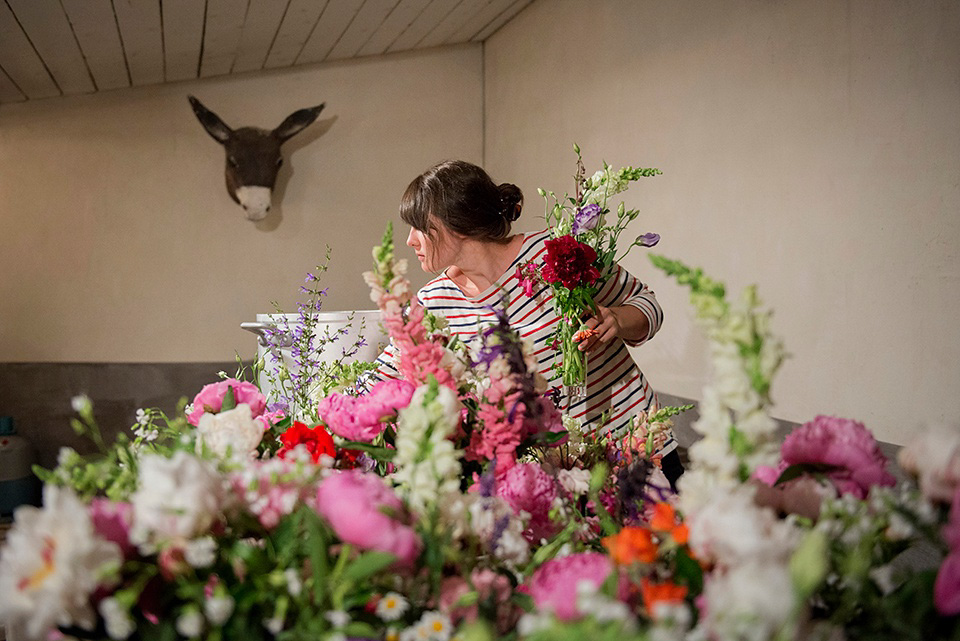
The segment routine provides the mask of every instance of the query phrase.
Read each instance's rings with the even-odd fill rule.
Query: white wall
[[[744,285],[757,282],[761,296],[776,310],[774,325],[793,355],[774,384],[777,417],[804,422],[820,412],[861,419],[883,439],[902,444],[920,423],[960,419],[960,4],[952,0],[820,0],[770,1],[538,0],[485,44],[485,161],[497,180],[516,182],[527,193],[526,229],[537,228],[541,204],[536,187],[572,192],[573,141],[582,146],[589,171],[601,164],[657,166],[665,172],[628,192],[627,202],[645,212],[632,232],[658,231],[664,239],[655,251],[703,267],[737,294]],[[692,320],[686,292],[651,267],[644,251],[635,249],[626,266],[652,283],[666,311],[666,327],[635,355],[657,389],[698,399],[705,377],[704,344]]]
[[[0,361],[195,362],[232,360],[236,349],[246,358],[255,355],[255,337],[239,329],[239,324],[271,309],[272,299],[291,312],[304,274],[323,259],[326,243],[333,247],[326,311],[372,307],[360,273],[371,266],[370,250],[379,240],[387,221],[395,219],[400,196],[412,177],[447,156],[482,161],[482,48],[478,44],[291,70],[0,106]],[[193,93],[232,126],[274,127],[295,109],[327,102],[319,121],[287,143],[280,211],[259,224],[249,223],[225,192],[223,150],[200,127],[185,98]],[[399,228],[395,237],[402,247],[406,231]]]

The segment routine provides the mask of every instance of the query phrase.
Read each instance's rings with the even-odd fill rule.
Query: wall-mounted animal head
[[[187,97],[197,117],[209,135],[224,146],[226,153],[226,184],[228,192],[232,199],[244,208],[248,220],[255,221],[263,219],[270,210],[272,193],[279,169],[282,164],[281,145],[315,121],[325,104],[299,110],[291,114],[276,129],[268,130],[252,127],[244,127],[233,130],[192,95]]]

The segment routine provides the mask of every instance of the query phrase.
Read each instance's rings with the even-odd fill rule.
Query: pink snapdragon
[[[606,555],[598,553],[581,553],[549,560],[539,567],[526,583],[529,592],[538,608],[552,610],[559,620],[568,621],[583,615],[577,608],[577,584],[584,580],[599,589],[614,568]]]
[[[328,476],[317,489],[315,506],[319,514],[327,520],[339,538],[362,549],[375,549],[395,555],[402,565],[411,565],[420,550],[420,541],[413,529],[388,515],[400,515],[403,510],[403,504],[394,492],[378,476],[355,470],[349,470]]]
[[[376,383],[368,394],[358,397],[337,393],[331,394],[319,402],[318,413],[331,432],[352,441],[370,442],[384,430],[386,420],[395,417],[398,411],[408,406],[416,386],[405,380],[387,380]]]
[[[255,384],[230,378],[218,382],[205,385],[195,397],[192,404],[193,409],[187,416],[188,422],[194,426],[199,425],[200,419],[205,413],[217,414],[221,411],[224,399],[231,387],[237,405],[246,404],[250,407],[251,414],[254,418],[261,417],[264,413],[266,406],[266,399]]]

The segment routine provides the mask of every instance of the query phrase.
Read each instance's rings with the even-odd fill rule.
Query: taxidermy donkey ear
[[[272,131],[254,127],[231,128],[218,116],[193,96],[187,97],[197,118],[210,136],[224,147],[226,152],[226,163],[225,174],[227,190],[232,199],[244,208],[248,220],[255,221],[263,219],[270,210],[272,194],[278,171],[283,162],[280,145],[314,122],[325,106],[324,104],[295,111]]]

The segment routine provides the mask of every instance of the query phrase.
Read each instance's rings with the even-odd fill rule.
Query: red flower
[[[283,446],[277,451],[277,456],[283,458],[298,445],[304,445],[311,454],[312,460],[316,463],[323,454],[334,458],[336,452],[333,440],[330,434],[321,425],[311,428],[301,422],[294,422],[280,437]]]
[[[559,282],[568,289],[574,289],[577,285],[594,283],[600,276],[600,272],[593,264],[597,257],[595,250],[588,245],[580,242],[569,235],[545,241],[547,252],[545,259],[546,264],[543,269],[541,275],[546,282],[554,283]]]

